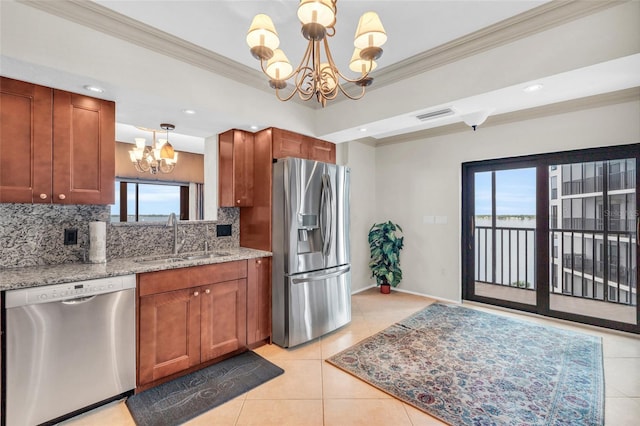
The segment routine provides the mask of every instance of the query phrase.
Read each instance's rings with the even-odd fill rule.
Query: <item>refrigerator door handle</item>
[[[322,177],[321,213],[322,222],[321,225],[321,234],[323,241],[323,256],[328,256],[331,248],[332,232],[332,214],[333,196],[331,187],[331,183],[329,175],[325,174]]]
[[[291,280],[292,284],[298,284],[307,283],[313,281],[323,281],[329,278],[334,278],[344,274],[350,271],[350,264],[340,269],[330,273],[312,274],[306,275],[306,278],[292,278]]]

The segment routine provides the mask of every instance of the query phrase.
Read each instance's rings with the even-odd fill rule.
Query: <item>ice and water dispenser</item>
[[[323,243],[317,214],[298,214],[298,231],[297,252],[299,255],[308,254],[312,254],[313,252],[317,252],[321,255]]]

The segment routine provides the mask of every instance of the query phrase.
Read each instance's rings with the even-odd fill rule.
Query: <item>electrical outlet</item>
[[[216,225],[216,235],[217,237],[230,236],[232,235],[232,226],[230,225]]]
[[[65,229],[64,232],[64,245],[76,245],[77,243],[77,232],[78,232],[77,228],[71,228],[69,229]]]

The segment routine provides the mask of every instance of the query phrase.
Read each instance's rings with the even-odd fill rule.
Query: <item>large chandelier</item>
[[[169,131],[176,129],[173,124],[163,123],[159,126],[166,131],[166,139],[160,139],[156,140],[156,134],[157,130],[153,129],[139,128],[143,130],[153,132],[152,146],[147,146],[145,138],[134,138],[136,146],[129,151],[130,159],[137,171],[142,173],[149,172],[152,174],[163,173],[171,173],[174,169],[178,158],[178,154],[169,142]]]
[[[264,14],[255,15],[247,35],[247,42],[254,57],[260,60],[262,71],[268,76],[270,86],[275,89],[277,97],[283,101],[289,100],[297,93],[302,100],[308,100],[315,96],[320,104],[324,107],[327,101],[335,98],[340,91],[350,99],[360,99],[365,93],[365,89],[374,81],[369,75],[377,66],[375,61],[384,53],[381,47],[388,39],[378,15],[374,12],[366,12],[360,18],[354,40],[354,51],[349,64],[350,69],[360,75],[352,80],[340,72],[335,64],[329,48],[328,37],[335,35],[337,0],[300,0],[297,15],[302,25],[302,34],[308,41],[308,46],[298,67],[294,69],[282,50],[278,48],[279,38],[271,18]],[[354,83],[361,88],[360,93],[353,95],[346,92],[341,81]],[[291,93],[282,95],[281,91],[287,87],[287,80],[293,79],[294,88]]]

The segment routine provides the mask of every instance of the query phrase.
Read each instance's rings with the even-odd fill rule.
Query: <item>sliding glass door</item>
[[[549,237],[552,254],[550,261],[550,289],[549,310],[590,316],[596,311],[599,318],[636,325],[637,287],[637,256],[636,158],[624,158],[607,161],[580,162],[552,165],[549,169],[550,178],[562,183],[555,193],[551,193],[549,201],[550,221]]]
[[[534,167],[478,172],[474,174],[474,189],[475,187],[473,224],[474,240],[474,273],[475,295],[531,305],[536,305],[535,237],[536,233],[536,171]]]
[[[624,146],[463,164],[463,298],[541,314],[638,333],[640,313],[637,300],[639,230],[638,169],[640,145]]]

